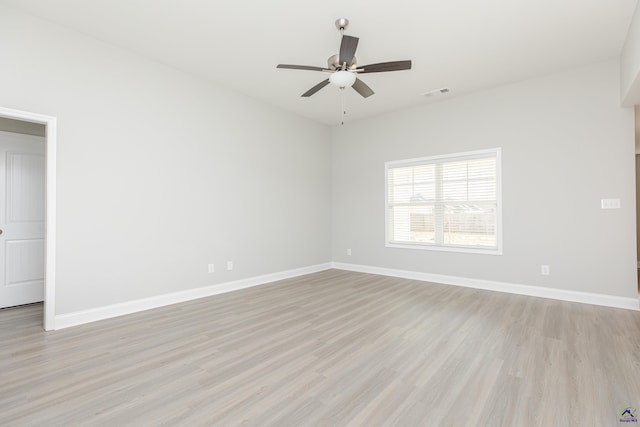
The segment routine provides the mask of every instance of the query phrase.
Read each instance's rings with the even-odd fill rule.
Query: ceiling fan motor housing
[[[327,62],[328,66],[328,69],[335,70],[341,69],[342,65],[339,60],[339,56],[340,55],[336,54],[328,58]],[[352,63],[347,66],[347,69],[352,70],[358,69],[357,68],[357,60],[355,56],[354,56],[351,62]]]

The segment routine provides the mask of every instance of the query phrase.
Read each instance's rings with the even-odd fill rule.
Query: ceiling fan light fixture
[[[329,80],[331,84],[339,88],[351,87],[355,83],[356,79],[355,73],[349,71],[341,70],[342,71],[337,71],[333,73],[329,76]]]

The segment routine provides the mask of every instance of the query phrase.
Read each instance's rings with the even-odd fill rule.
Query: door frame
[[[45,273],[44,284],[45,288],[44,297],[44,330],[49,331],[55,329],[55,288],[56,266],[56,151],[57,119],[51,116],[0,107],[0,117],[35,123],[44,124],[46,128],[45,139],[45,162],[46,174],[45,205],[46,209],[45,226]]]

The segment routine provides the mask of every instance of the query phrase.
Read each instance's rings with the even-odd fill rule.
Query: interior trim
[[[631,298],[559,289],[486,280],[411,271],[361,265],[333,262],[332,267],[336,269],[374,274],[429,282],[450,285],[530,296],[573,302],[634,310],[640,310],[640,299]]]
[[[44,313],[44,329],[48,331],[54,329],[55,317],[55,293],[56,271],[56,179],[57,121],[55,117],[0,107],[0,117],[42,124],[46,126],[45,146],[46,150],[46,193],[45,244],[45,290]]]
[[[55,316],[55,329],[61,329],[138,312],[215,295],[270,283],[330,269],[332,263],[325,263],[306,267],[300,268],[228,282],[166,294],[89,309]]]

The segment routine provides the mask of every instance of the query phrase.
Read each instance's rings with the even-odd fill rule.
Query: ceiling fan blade
[[[311,96],[329,84],[329,79],[326,79],[313,87],[303,94],[300,96],[305,97],[309,97]]]
[[[343,35],[341,43],[339,57],[340,65],[347,64],[347,66],[350,66],[353,60],[357,47],[359,39],[356,37],[349,36],[347,35]]]
[[[366,65],[364,66],[358,66],[358,68],[364,70],[358,73],[364,73],[385,72],[394,71],[407,70],[411,69],[411,60],[405,60],[403,61],[396,61],[380,63]]]
[[[325,68],[312,66],[297,65],[285,64],[279,64],[278,63],[277,68],[288,69],[306,70],[317,71],[327,71]]]
[[[355,90],[362,96],[366,98],[374,94],[374,91],[360,79],[356,78],[356,80],[352,87]]]

